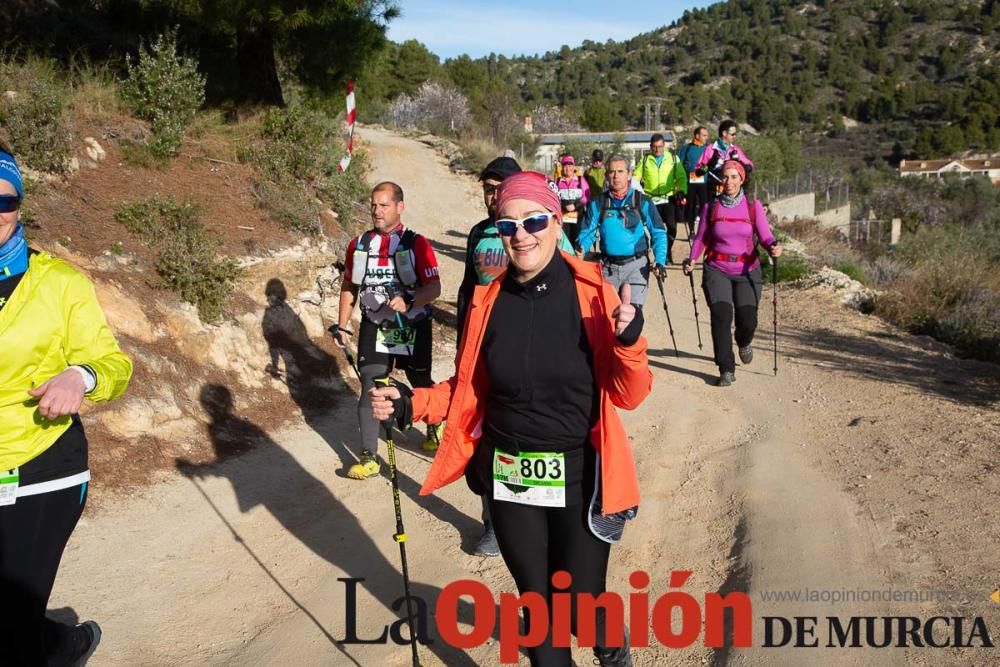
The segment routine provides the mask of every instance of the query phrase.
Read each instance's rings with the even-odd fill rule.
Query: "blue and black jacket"
[[[606,191],[589,203],[586,217],[578,239],[578,248],[586,252],[599,239],[599,249],[602,255],[619,258],[646,255],[651,238],[655,264],[665,265],[668,241],[667,230],[650,198],[630,187],[624,198],[619,200]]]

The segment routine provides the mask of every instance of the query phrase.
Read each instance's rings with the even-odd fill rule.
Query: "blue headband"
[[[14,186],[19,197],[23,200],[25,195],[21,173],[13,155],[0,150],[0,179],[7,180]]]

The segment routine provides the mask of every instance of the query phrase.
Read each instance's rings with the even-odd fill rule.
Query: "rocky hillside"
[[[64,175],[35,173],[25,212],[31,245],[68,260],[91,277],[109,321],[124,349],[135,360],[135,374],[128,394],[114,404],[88,408],[87,425],[93,436],[92,467],[107,485],[127,487],[147,481],[151,473],[174,467],[176,459],[203,461],[214,457],[203,432],[216,397],[204,393],[207,386],[230,387],[242,414],[251,413],[265,429],[321,405],[343,387],[338,358],[323,337],[339,292],[337,264],[353,227],[318,198],[312,202],[319,215],[315,234],[294,230],[261,201],[261,178],[256,165],[237,160],[241,145],[258,130],[260,117],[235,125],[218,125],[210,116],[199,121],[201,127],[183,144],[178,158],[142,167],[129,153],[128,138],[144,131],[142,125],[122,114],[70,115],[71,154]],[[149,227],[133,226],[129,217],[152,207],[162,214],[178,210],[191,214],[191,227],[163,225],[165,235],[184,236],[193,230],[210,249],[211,260],[232,262],[234,278],[212,319],[181,288],[171,289],[170,277],[196,282],[215,266],[197,254],[166,253],[170,239],[154,241]],[[138,217],[143,226],[166,218]]]

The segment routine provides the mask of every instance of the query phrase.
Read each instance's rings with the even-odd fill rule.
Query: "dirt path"
[[[898,335],[872,319],[841,309],[833,295],[816,292],[783,295],[780,375],[772,377],[771,335],[762,326],[753,366],[737,369],[738,384],[723,391],[710,385],[715,375],[703,298],[699,297],[705,350],[698,351],[688,283],[672,269],[666,291],[681,356],[675,358],[658,298],[653,294],[645,313],[655,381],[652,397],[625,418],[639,466],[644,504],[614,554],[608,585],[627,595],[629,574],[638,568],[651,573],[650,601],[667,591],[671,569],[693,571],[684,589],[699,599],[714,591],[750,591],[754,604],[754,645],[762,643],[761,615],[936,615],[981,615],[1000,634],[1000,616],[984,597],[997,586],[998,443],[996,367],[953,360],[933,344]],[[263,435],[261,447],[228,462],[165,477],[136,496],[114,499],[82,522],[70,544],[51,604],[63,615],[99,619],[106,635],[92,665],[407,665],[408,650],[391,644],[339,645],[348,630],[346,578],[365,579],[356,586],[357,636],[372,639],[397,618],[390,605],[402,593],[388,480],[357,483],[341,473],[356,445],[353,395],[346,394],[331,416]],[[483,581],[495,593],[515,590],[502,561],[468,554],[480,533],[479,502],[460,481],[430,499],[416,494],[429,463],[412,432],[400,452],[411,577],[417,594],[432,606],[442,587],[458,578]],[[406,190],[406,222],[431,238],[439,256],[445,301],[453,301],[460,279],[465,230],[483,214],[475,180],[450,173],[442,159],[417,141],[366,127],[358,133],[371,147],[375,180],[396,179]],[[725,664],[968,664],[986,662],[978,652],[835,649],[708,649],[698,643],[685,650],[668,650],[659,645],[634,651],[636,665]],[[777,590],[910,590],[930,587],[966,590],[969,599],[944,604],[767,602],[763,596]],[[496,665],[495,642],[463,653],[438,642],[421,650],[424,665]],[[436,358],[435,377],[444,379],[453,367],[445,345]],[[579,651],[576,662],[590,665],[589,652]],[[253,415],[243,415],[245,429],[252,429]]]

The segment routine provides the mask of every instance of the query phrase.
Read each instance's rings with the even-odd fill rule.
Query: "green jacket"
[[[655,158],[651,153],[646,155],[634,170],[634,176],[642,183],[645,194],[651,198],[658,199],[669,197],[679,192],[686,194],[688,185],[687,180],[687,174],[681,162],[668,150],[664,155],[661,165],[657,167]]]
[[[69,416],[53,420],[44,419],[38,412],[37,403],[27,392],[62,372],[70,365],[88,365],[97,376],[96,387],[86,396],[93,402],[104,402],[117,397],[125,391],[132,373],[132,362],[120,349],[108,326],[90,280],[68,264],[45,253],[38,253],[30,257],[28,270],[0,313],[0,432],[0,470],[13,469],[35,458],[53,444],[72,423]]]

